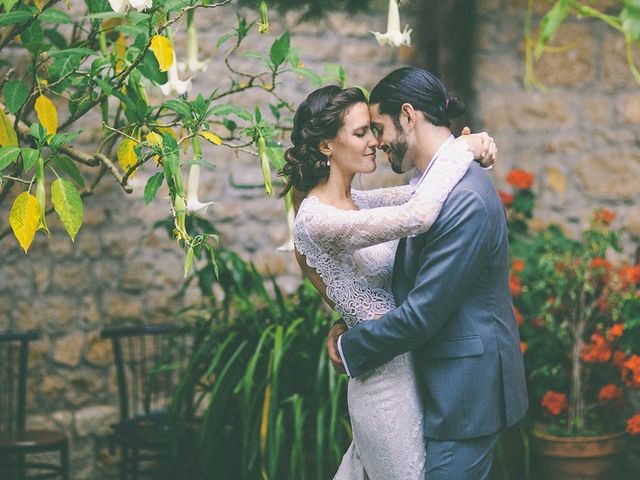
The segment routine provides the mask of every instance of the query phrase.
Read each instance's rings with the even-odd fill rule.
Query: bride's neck
[[[351,196],[351,185],[354,175],[344,175],[336,170],[331,171],[329,177],[312,189],[310,193],[318,197],[323,203],[327,203],[340,208],[348,208],[353,207],[353,202]]]

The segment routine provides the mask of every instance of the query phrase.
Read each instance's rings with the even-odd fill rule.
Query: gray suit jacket
[[[341,348],[351,376],[358,377],[402,353],[413,350],[417,373],[422,385],[425,420],[425,436],[441,440],[454,440],[484,436],[516,423],[524,416],[528,405],[523,361],[518,330],[514,316],[509,285],[509,269],[507,229],[503,206],[491,182],[475,162],[447,199],[437,220],[427,233],[400,241],[394,267],[393,289],[398,307],[377,320],[361,322],[341,336]]]

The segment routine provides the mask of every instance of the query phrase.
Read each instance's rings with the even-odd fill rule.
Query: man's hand
[[[341,374],[346,373],[337,345],[338,337],[348,329],[345,324],[337,323],[330,330],[327,337],[326,346],[329,357],[336,373]]]
[[[465,136],[464,140],[468,143],[469,147],[474,154],[474,158],[484,167],[490,167],[496,162],[497,148],[493,139],[486,132],[482,132],[472,135],[469,127],[464,127],[459,138]]]

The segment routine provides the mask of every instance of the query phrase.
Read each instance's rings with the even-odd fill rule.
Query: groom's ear
[[[416,119],[417,112],[410,103],[403,103],[400,108],[400,119],[401,123],[406,121],[406,126],[410,128],[414,127],[416,123]]]

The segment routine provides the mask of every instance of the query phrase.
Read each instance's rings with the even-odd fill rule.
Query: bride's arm
[[[406,185],[378,188],[367,190],[358,190],[352,189],[352,196],[358,205],[365,205],[369,208],[376,208],[386,206],[390,206],[399,205],[407,202],[412,196],[416,186]]]
[[[347,249],[357,249],[391,240],[418,234],[427,231],[435,221],[449,193],[466,173],[474,157],[466,142],[456,141],[447,146],[432,166],[429,172],[416,192],[406,204],[353,211],[342,210],[326,205],[311,209],[305,214],[304,225],[310,237],[317,243]]]

